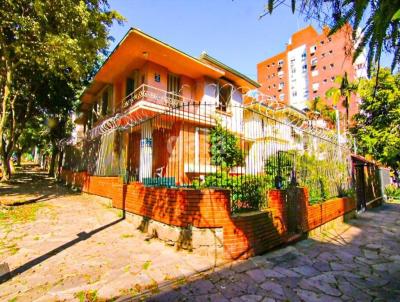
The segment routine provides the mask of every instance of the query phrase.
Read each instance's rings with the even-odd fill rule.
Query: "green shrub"
[[[242,165],[244,160],[244,155],[242,150],[240,149],[238,137],[233,133],[227,129],[224,129],[218,121],[216,126],[210,130],[210,142],[211,164],[219,166],[223,168],[229,168]]]
[[[207,175],[203,185],[201,186],[209,188],[213,187],[229,189],[231,194],[231,204],[232,212],[236,213],[241,211],[258,210],[265,206],[265,193],[268,187],[268,186],[264,178],[253,176],[231,176],[225,172],[224,172]]]
[[[396,199],[400,199],[400,187],[399,189],[396,185],[390,184],[392,185],[387,185],[385,188],[385,194],[390,198]]]

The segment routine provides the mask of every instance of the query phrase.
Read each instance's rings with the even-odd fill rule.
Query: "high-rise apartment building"
[[[336,76],[343,75],[346,71],[350,82],[357,78],[366,76],[366,68],[365,57],[361,55],[353,65],[352,56],[353,43],[351,39],[351,30],[350,26],[346,26],[336,33],[328,37],[329,28],[324,28],[321,34],[316,31],[312,26],[308,26],[292,35],[284,51],[257,64],[258,81],[262,86],[260,89],[261,92],[285,103],[301,110],[307,108],[307,102],[317,97],[325,98],[326,91],[331,87],[337,85],[334,81]],[[358,103],[355,96],[351,100],[349,110],[351,115],[358,111]],[[342,104],[338,104],[338,108],[343,112],[344,109]],[[332,102],[327,99],[329,105]]]

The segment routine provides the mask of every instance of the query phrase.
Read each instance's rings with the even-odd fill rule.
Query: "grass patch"
[[[12,255],[16,254],[19,250],[19,248],[16,243],[12,243],[1,241],[0,242],[0,255],[4,253],[4,252],[8,252]]]
[[[33,203],[30,204],[19,206],[4,207],[0,209],[0,225],[9,224],[25,223],[30,222],[35,220],[37,216],[37,213],[44,205],[40,203]]]
[[[145,271],[146,270],[150,267],[151,263],[151,261],[149,260],[145,262],[142,267]]]
[[[98,301],[97,292],[96,290],[91,290],[87,291],[81,291],[74,294],[74,297],[78,299],[81,302],[94,302]]]

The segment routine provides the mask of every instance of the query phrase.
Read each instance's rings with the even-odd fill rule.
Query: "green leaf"
[[[396,13],[393,15],[392,20],[393,21],[395,21],[400,20],[400,9],[398,9]]]

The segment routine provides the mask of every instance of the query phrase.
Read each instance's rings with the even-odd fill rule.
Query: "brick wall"
[[[140,183],[132,183],[124,186],[120,196],[114,196],[113,202],[113,206],[120,209],[125,208],[126,211],[141,215],[166,224],[182,227],[186,227],[190,225],[201,228],[211,228],[223,226],[230,212],[229,207],[229,191],[225,190],[199,190],[180,188],[145,187]]]
[[[67,185],[70,185],[81,188],[83,187],[85,182],[88,178],[89,177],[86,171],[79,172],[75,172],[68,170],[64,170],[64,168],[61,172],[60,177]]]
[[[354,199],[349,198],[345,197],[341,198],[336,198],[326,201],[322,203],[313,205],[309,205],[309,197],[307,188],[298,188],[298,193],[297,195],[301,206],[304,210],[301,211],[302,221],[302,227],[303,231],[309,231],[318,227],[351,211],[356,209],[356,203]]]
[[[269,190],[268,195],[269,211],[255,212],[232,216],[230,215],[229,191],[212,189],[200,190],[176,188],[145,187],[140,183],[132,183],[125,185],[119,177],[106,177],[90,176],[83,172],[76,173],[63,170],[60,177],[69,184],[81,185],[84,192],[98,195],[112,199],[114,207],[169,225],[180,227],[194,226],[198,228],[223,228],[223,237],[224,257],[228,259],[244,259],[264,252],[285,242],[288,234],[288,203],[287,192],[282,190]],[[296,197],[297,206],[296,210],[299,216],[299,223],[303,232],[307,232],[343,215],[348,212],[354,210],[356,205],[354,200],[347,198],[336,198],[317,205],[308,205],[308,191],[304,188],[297,188]]]

